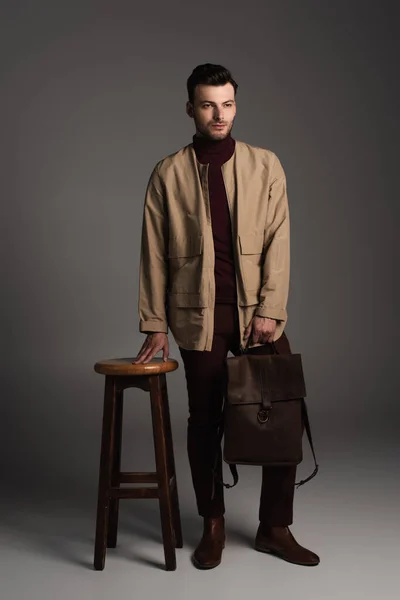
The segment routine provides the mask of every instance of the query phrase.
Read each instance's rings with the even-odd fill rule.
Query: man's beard
[[[215,131],[212,130],[212,122],[207,126],[203,126],[199,124],[195,121],[196,129],[200,133],[202,137],[212,140],[216,141],[225,139],[230,133],[233,127],[234,121],[233,119],[226,127],[223,132]]]

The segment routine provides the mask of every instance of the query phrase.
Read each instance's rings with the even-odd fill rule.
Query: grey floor
[[[157,500],[122,502],[118,546],[108,551],[105,571],[96,573],[92,568],[96,495],[96,477],[72,490],[51,484],[50,478],[35,487],[18,484],[3,491],[1,533],[1,600],[48,600],[126,598],[158,597],[196,600],[210,595],[243,600],[251,594],[260,598],[324,600],[378,598],[392,600],[398,598],[398,582],[400,541],[398,447],[386,440],[359,440],[349,445],[344,439],[332,437],[319,442],[319,459],[321,470],[317,477],[296,491],[293,532],[299,542],[317,552],[321,558],[320,566],[310,568],[289,564],[277,558],[254,551],[252,545],[257,525],[257,503],[259,491],[259,473],[257,468],[240,468],[241,479],[238,487],[227,492],[227,543],[221,566],[211,571],[198,571],[191,564],[190,555],[200,535],[201,523],[196,513],[186,457],[180,451],[177,462],[184,540],[184,548],[177,550],[177,570],[169,573],[164,570]],[[299,471],[301,476],[307,475],[312,464],[308,452]]]

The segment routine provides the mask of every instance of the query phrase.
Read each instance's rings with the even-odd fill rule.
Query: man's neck
[[[225,138],[219,139],[215,139],[204,136],[198,136],[196,133],[193,137],[193,146],[199,161],[204,164],[211,163],[217,163],[222,164],[231,158],[234,152],[235,146],[235,141],[229,133]]]

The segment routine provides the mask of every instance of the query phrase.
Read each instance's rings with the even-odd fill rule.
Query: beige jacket
[[[178,345],[187,349],[211,351],[213,337],[215,296],[214,251],[208,188],[208,166],[198,163],[192,143],[157,163],[151,175],[146,192],[143,219],[140,266],[139,301],[140,332],[167,332],[169,327]],[[234,154],[222,167],[231,218],[236,272],[241,343],[245,346],[244,331],[254,315],[278,319],[274,340],[280,337],[287,321],[286,308],[289,286],[290,252],[289,215],[285,175],[279,159],[273,152],[237,141]]]

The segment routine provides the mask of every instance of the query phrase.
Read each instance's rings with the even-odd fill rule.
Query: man
[[[147,189],[144,209],[140,269],[139,304],[140,330],[148,335],[135,361],[146,364],[161,350],[165,361],[169,355],[168,332],[169,327],[179,347],[185,370],[189,403],[187,448],[199,515],[203,517],[203,535],[193,555],[193,564],[200,569],[213,568],[220,564],[225,540],[223,485],[213,481],[213,468],[222,411],[226,355],[230,351],[235,355],[249,342],[251,354],[272,353],[271,341],[275,341],[279,352],[291,352],[284,330],[287,319],[286,305],[289,285],[289,215],[284,170],[273,152],[233,140],[231,133],[236,113],[236,93],[238,86],[227,69],[219,65],[205,64],[195,68],[187,81],[188,99],[186,110],[196,127],[193,143],[160,161],[152,172]],[[262,483],[259,513],[260,524],[256,535],[255,548],[260,551],[273,553],[290,562],[305,565],[319,564],[319,556],[297,544],[289,529],[293,516],[293,499],[296,467],[284,467],[262,468]],[[218,453],[218,475],[222,478],[221,447]]]

